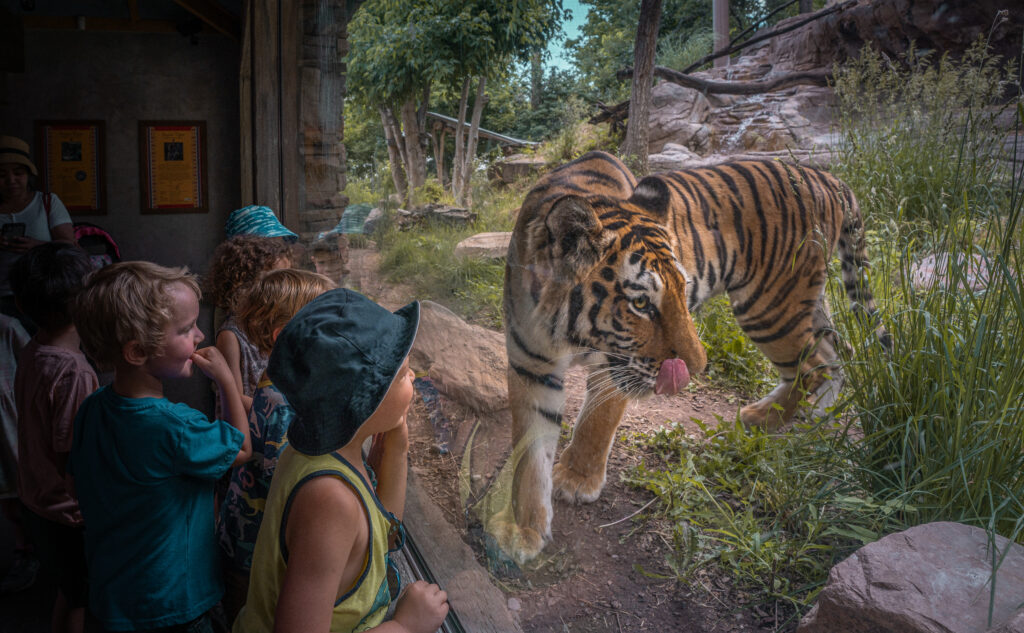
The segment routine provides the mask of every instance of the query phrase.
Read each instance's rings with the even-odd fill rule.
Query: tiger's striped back
[[[807,298],[824,289],[827,264],[838,248],[845,290],[857,313],[874,320],[876,305],[862,274],[869,266],[858,201],[847,185],[830,173],[818,169],[789,165],[776,160],[727,162],[716,166],[659,174],[642,179],[628,202],[665,221],[672,233],[675,249],[691,277],[687,287],[687,305],[694,310],[713,295],[729,293],[734,314],[755,343],[769,343],[791,334],[798,323],[818,306]],[[888,345],[889,337],[879,326],[878,337]]]

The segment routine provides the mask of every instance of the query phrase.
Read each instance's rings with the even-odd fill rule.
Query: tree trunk
[[[436,156],[438,180],[441,185],[442,189],[447,185],[444,166],[446,135],[446,127],[442,124],[440,127],[440,136],[438,145],[439,149]]]
[[[467,76],[464,80],[454,138],[454,155],[452,169],[452,178],[451,180],[453,197],[457,200],[461,197],[462,176],[461,171],[465,149],[464,140],[464,128],[466,117],[466,112],[471,79]]]
[[[531,85],[530,100],[530,110],[535,111],[540,107],[542,94],[543,76],[543,70],[541,62],[541,51],[536,51],[531,56],[530,81]]]
[[[415,100],[409,99],[402,106],[401,113],[405,144],[406,173],[408,180],[411,204],[417,202],[414,198],[417,190],[426,182],[426,164],[425,157],[420,140],[420,131],[417,119],[417,110]]]
[[[799,5],[798,9],[800,14],[809,13],[813,11],[813,4],[812,0],[799,0]]]
[[[485,99],[485,93],[486,77],[480,76],[472,114],[469,136],[461,170],[463,181],[460,188],[462,196],[456,199],[459,205],[469,207],[472,203],[471,186],[470,186],[479,131],[479,126]]]
[[[634,69],[629,110],[629,118],[623,154],[627,156],[635,156],[639,161],[639,172],[646,175],[648,168],[649,138],[649,117],[654,60],[661,13],[662,0],[642,0],[634,51]]]
[[[395,131],[393,125],[393,115],[388,108],[380,105],[379,109],[387,147],[391,169],[392,178],[397,192],[401,198],[405,199],[407,195],[407,182],[404,170],[404,162],[398,147],[398,143],[395,136]]]

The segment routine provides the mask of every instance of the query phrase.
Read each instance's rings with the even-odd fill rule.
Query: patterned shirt
[[[281,393],[268,379],[258,385],[253,397],[253,403],[249,418],[249,428],[252,446],[252,459],[232,470],[230,487],[220,508],[220,520],[218,524],[218,535],[222,551],[235,569],[247,573],[251,567],[253,550],[262,520],[272,476],[276,467],[278,458],[286,444],[286,432],[296,413]]]
[[[264,355],[255,344],[251,342],[236,322],[234,314],[226,318],[217,331],[218,336],[222,331],[228,331],[235,335],[238,341],[240,356],[240,371],[242,382],[242,396],[253,396],[258,383],[268,364],[268,356]],[[215,419],[225,419],[222,404],[220,400],[220,390],[214,386],[215,396]]]

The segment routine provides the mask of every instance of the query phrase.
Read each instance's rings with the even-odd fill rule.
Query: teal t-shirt
[[[214,528],[213,486],[216,481],[230,468],[243,442],[243,434],[224,421],[210,421],[200,411],[160,398],[124,398],[105,386],[84,400],[76,416],[69,467],[74,479],[85,526],[85,547],[89,573],[89,608],[110,631],[161,628],[187,622],[204,613],[221,599],[223,592],[219,555]]]

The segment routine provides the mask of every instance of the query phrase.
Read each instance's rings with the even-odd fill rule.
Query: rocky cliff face
[[[726,67],[695,73],[695,77],[713,81],[751,81],[772,78],[789,73],[826,69],[857,55],[866,42],[895,60],[911,48],[958,56],[980,36],[987,36],[993,52],[1015,60],[1020,54],[1024,20],[1024,6],[1020,2],[916,0],[859,0],[844,9],[743,51]],[[653,162],[663,167],[676,168],[669,154],[681,155],[677,146],[665,151],[666,145],[682,146],[698,155],[699,162],[710,162],[723,155],[769,152],[791,153],[802,162],[827,163],[833,100],[832,89],[806,85],[750,96],[707,94],[664,81],[654,87],[650,120],[650,150]],[[780,22],[776,28],[783,28],[808,16],[799,16]]]

